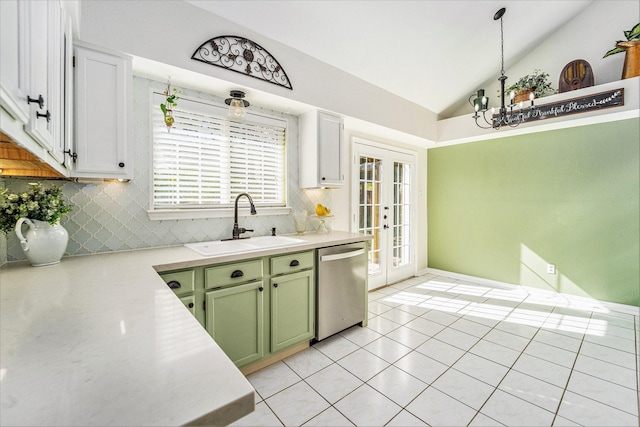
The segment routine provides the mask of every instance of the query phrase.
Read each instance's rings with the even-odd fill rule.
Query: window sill
[[[223,208],[221,209],[169,209],[147,210],[148,218],[153,221],[168,220],[197,219],[222,218],[234,217],[234,208]],[[291,211],[291,207],[257,207],[257,216],[289,215]],[[243,207],[239,209],[239,216],[250,216],[248,208]]]

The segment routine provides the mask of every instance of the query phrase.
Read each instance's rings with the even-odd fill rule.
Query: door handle
[[[358,256],[364,254],[364,249],[358,249],[358,250],[347,252],[337,254],[325,255],[321,256],[320,260],[324,262],[325,261],[331,261],[344,259]]]

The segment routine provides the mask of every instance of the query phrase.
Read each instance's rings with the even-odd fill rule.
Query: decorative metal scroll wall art
[[[265,49],[256,43],[246,38],[238,36],[226,35],[210,39],[197,48],[191,58],[202,62],[227,69],[272,83],[292,90],[291,84],[284,70],[275,58]]]

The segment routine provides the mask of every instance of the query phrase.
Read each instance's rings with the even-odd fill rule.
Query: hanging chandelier
[[[494,20],[500,20],[501,38],[501,75],[498,79],[500,82],[500,94],[501,104],[498,112],[494,107],[489,110],[488,106],[489,102],[484,89],[479,89],[476,94],[470,96],[469,101],[474,108],[475,112],[473,116],[477,125],[484,129],[488,129],[493,128],[497,130],[504,126],[516,127],[524,121],[525,115],[535,109],[534,100],[535,95],[532,91],[529,97],[530,106],[524,109],[523,102],[515,103],[515,93],[512,91],[509,96],[509,104],[505,105],[505,83],[507,79],[504,69],[504,39],[503,22],[502,18],[507,8],[501,8],[494,14]],[[490,117],[486,114],[490,110]],[[484,119],[479,122],[479,118]]]

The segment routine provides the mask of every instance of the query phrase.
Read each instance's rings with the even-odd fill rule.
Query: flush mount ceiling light
[[[501,75],[498,79],[500,82],[500,91],[501,105],[497,113],[495,108],[491,108],[491,117],[488,119],[486,114],[488,110],[488,99],[485,95],[484,89],[479,89],[475,95],[471,95],[469,101],[474,108],[475,114],[472,116],[478,126],[484,129],[492,128],[497,129],[506,125],[513,127],[517,126],[525,120],[525,114],[529,114],[535,109],[534,100],[535,95],[532,91],[529,97],[531,103],[528,108],[523,108],[523,102],[515,104],[515,93],[511,91],[509,105],[505,105],[505,83],[507,79],[504,69],[504,39],[503,22],[502,18],[507,8],[501,8],[494,15],[494,20],[500,20],[501,38]],[[477,120],[482,116],[484,123]],[[476,95],[475,99],[471,100]],[[514,111],[517,106],[518,109]]]
[[[250,104],[248,101],[244,100],[245,94],[243,91],[237,90],[231,90],[230,93],[230,98],[225,99],[225,103],[229,106],[229,110],[228,117],[233,120],[241,121],[245,119],[246,115],[246,109]]]

